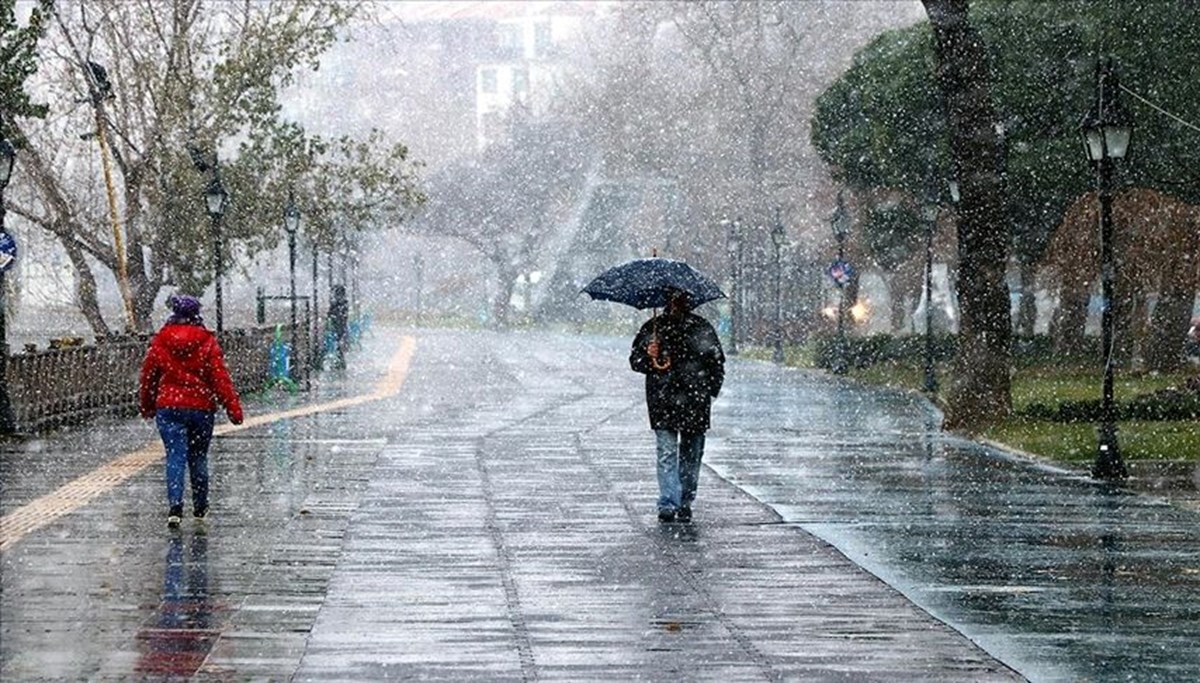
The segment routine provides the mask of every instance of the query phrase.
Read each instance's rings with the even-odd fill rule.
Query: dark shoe
[[[208,513],[208,509],[207,505],[202,507],[194,508],[193,515],[194,519],[199,520],[206,520]]]
[[[675,517],[676,521],[684,523],[688,523],[692,521],[692,512],[690,507],[684,506],[677,511]]]
[[[181,525],[183,511],[181,506],[172,506],[169,510],[167,521],[168,528],[177,528]]]
[[[676,521],[676,512],[673,510],[660,510],[658,513],[658,521],[662,523],[671,523]]]

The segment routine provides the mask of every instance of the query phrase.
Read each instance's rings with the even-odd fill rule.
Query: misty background
[[[810,142],[814,100],[849,66],[853,54],[881,32],[925,19],[919,2],[689,3],[549,2],[402,2],[374,4],[342,28],[315,68],[298,68],[293,82],[278,93],[283,116],[320,135],[365,137],[375,128],[407,146],[426,202],[407,219],[346,231],[347,238],[318,254],[318,299],[324,311],[331,283],[345,282],[356,302],[380,318],[494,326],[534,322],[582,324],[636,319],[642,315],[608,304],[591,304],[577,292],[593,275],[614,262],[652,254],[685,259],[729,285],[731,265],[726,221],[741,218],[743,261],[739,282],[745,315],[742,333],[753,341],[769,334],[773,265],[769,232],[781,222],[788,238],[783,250],[786,334],[795,341],[811,333],[836,293],[822,270],[836,251],[829,223],[838,191]],[[78,285],[72,263],[54,238],[10,213],[7,226],[21,244],[21,261],[10,281],[10,341],[15,348],[54,336],[91,334],[76,304]],[[257,288],[276,296],[288,291],[287,250],[281,238],[273,248],[234,255],[225,280],[225,319],[229,328],[253,323]],[[119,326],[121,305],[115,278],[100,272],[95,286],[103,317]],[[312,253],[300,239],[296,284],[301,295],[310,289]],[[71,161],[100,184],[100,159],[93,151]],[[886,290],[863,281],[865,302],[885,306]],[[268,321],[283,321],[286,303],[268,306]],[[94,184],[79,189],[102,207],[104,194]],[[728,305],[709,305],[706,316],[727,319]],[[887,330],[888,315],[877,315],[862,324]],[[259,229],[282,236],[282,221]],[[213,288],[202,292],[210,318]],[[196,195],[193,210],[204,217],[203,199]],[[169,285],[157,294],[160,301],[174,291]]]

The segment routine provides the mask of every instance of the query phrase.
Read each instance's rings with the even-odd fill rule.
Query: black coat
[[[720,392],[724,377],[724,354],[718,337],[712,326],[700,316],[690,313],[677,321],[666,315],[659,316],[644,324],[634,339],[630,356],[630,365],[633,370],[646,375],[645,385],[647,405],[652,429],[667,429],[692,434],[703,433],[710,428],[711,402]],[[664,354],[671,362],[667,369],[654,368],[646,348],[652,336],[657,333],[660,344],[660,361]]]

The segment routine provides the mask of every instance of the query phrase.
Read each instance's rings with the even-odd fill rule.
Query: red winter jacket
[[[141,414],[149,420],[158,409],[189,409],[215,412],[217,400],[223,405],[231,422],[239,425],[244,417],[239,397],[225,364],[222,351],[214,334],[201,325],[168,323],[152,339],[141,370],[139,395]]]

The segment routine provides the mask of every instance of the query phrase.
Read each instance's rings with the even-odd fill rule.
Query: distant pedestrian
[[[225,363],[222,351],[214,334],[205,328],[200,313],[200,302],[192,296],[178,295],[170,298],[171,315],[161,330],[152,338],[141,369],[139,397],[142,417],[155,420],[166,452],[166,478],[169,509],[167,522],[169,527],[178,527],[182,517],[185,468],[190,475],[194,518],[205,519],[209,508],[208,452],[218,401],[233,424],[242,424],[243,416],[240,400]]]
[[[710,426],[712,400],[718,396],[724,380],[724,354],[718,337],[712,326],[703,318],[690,312],[691,304],[687,292],[670,290],[665,315],[655,317],[643,325],[633,341],[629,364],[633,370],[646,375],[645,388],[650,424],[656,436],[659,497],[657,502],[658,518],[661,522],[691,522],[706,434]]]
[[[345,285],[338,284],[333,286],[328,315],[329,321],[329,329],[333,336],[334,369],[345,369],[348,339],[349,306]]]

